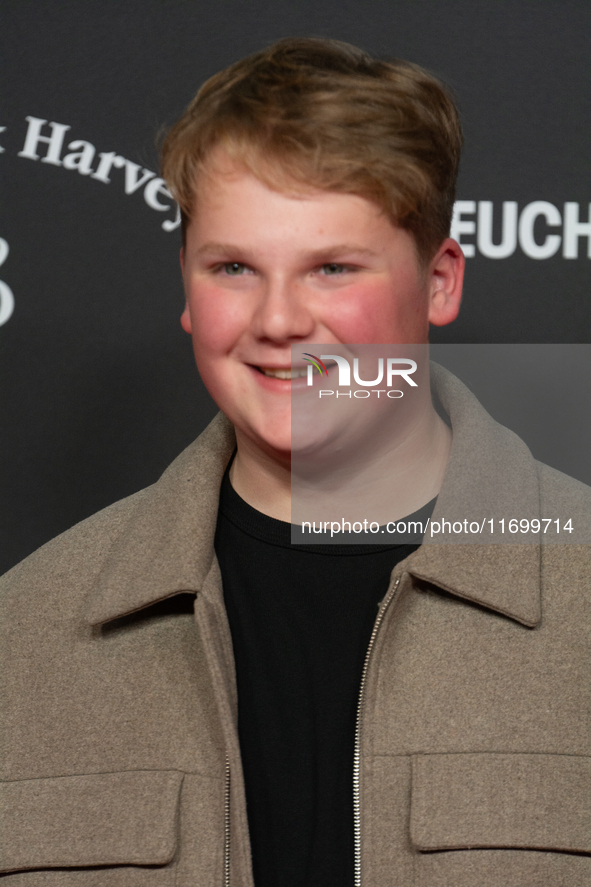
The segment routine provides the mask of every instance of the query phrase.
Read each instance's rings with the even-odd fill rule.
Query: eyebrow
[[[342,243],[332,245],[308,252],[303,255],[308,260],[319,261],[339,255],[348,254],[363,255],[376,258],[379,254],[369,248],[353,244]],[[252,254],[248,248],[244,248],[237,245],[212,242],[207,242],[196,250],[196,255],[200,257],[206,255],[215,254],[232,255],[246,258]]]

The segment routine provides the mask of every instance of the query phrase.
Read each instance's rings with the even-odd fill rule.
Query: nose
[[[260,294],[260,299],[253,320],[253,331],[260,340],[272,342],[276,344],[298,341],[308,338],[312,335],[315,325],[314,316],[305,294],[304,288],[298,282],[279,277],[265,282]]]

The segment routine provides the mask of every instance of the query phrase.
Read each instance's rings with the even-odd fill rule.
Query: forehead
[[[294,197],[303,197],[330,192],[320,185],[313,183],[304,176],[295,174],[290,168],[289,163],[273,157],[264,158],[259,150],[245,146],[227,146],[218,145],[209,151],[196,177],[195,186],[196,199],[204,189],[224,188],[242,180],[251,177],[266,186],[269,190]]]
[[[192,240],[244,243],[252,247],[273,248],[281,244],[284,249],[307,249],[349,243],[364,248],[378,246],[384,249],[402,241],[411,243],[414,250],[414,240],[410,234],[392,223],[379,206],[361,195],[323,189],[301,183],[277,170],[270,176],[259,177],[244,164],[235,161],[222,151],[214,155],[196,179],[194,208],[188,230]]]

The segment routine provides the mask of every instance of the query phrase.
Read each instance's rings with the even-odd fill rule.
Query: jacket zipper
[[[224,887],[230,887],[230,798],[231,778],[230,761],[226,754],[225,771],[224,815]]]
[[[363,667],[358,702],[355,735],[353,774],[353,801],[354,823],[354,887],[361,887],[361,821],[360,798],[360,768],[361,730],[364,701],[364,695],[369,664],[376,637],[386,612],[395,594],[401,579],[399,577],[384,599],[373,628]]]

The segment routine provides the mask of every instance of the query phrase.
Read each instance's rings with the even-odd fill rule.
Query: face
[[[217,404],[236,426],[238,437],[272,457],[284,457],[290,453],[290,397],[292,388],[306,381],[290,378],[305,371],[305,364],[291,368],[291,345],[366,343],[427,343],[429,321],[444,324],[456,317],[460,294],[449,297],[450,266],[461,263],[461,251],[454,241],[426,269],[418,263],[412,235],[391,223],[375,204],[360,196],[319,190],[274,191],[246,170],[227,162],[216,165],[200,182],[197,208],[187,231],[186,244],[181,257],[186,298],[181,324],[192,337],[196,361],[203,381]]]

